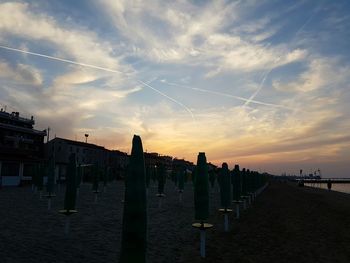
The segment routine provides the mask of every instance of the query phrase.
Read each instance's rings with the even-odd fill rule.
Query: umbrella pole
[[[179,202],[182,203],[182,192],[180,192],[179,195]]]
[[[42,191],[40,191],[39,194],[39,199],[42,199]]]
[[[48,201],[48,212],[51,208],[51,199],[49,196]]]
[[[200,232],[200,254],[202,258],[205,258],[205,242],[206,240],[205,229],[201,229]]]
[[[224,231],[227,232],[228,232],[228,215],[226,212],[224,215]]]
[[[240,215],[240,206],[238,202],[236,205],[236,218],[239,219]]]
[[[79,191],[80,187],[78,187],[76,191],[76,195],[78,198],[79,194]]]

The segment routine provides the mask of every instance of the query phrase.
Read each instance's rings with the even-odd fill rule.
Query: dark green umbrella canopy
[[[93,174],[93,184],[92,189],[94,192],[98,192],[100,176],[100,171],[98,163],[96,161],[95,165],[94,165],[92,170]]]
[[[248,169],[247,168],[246,175],[246,182],[247,188],[246,186],[247,193],[251,193],[253,191],[252,188],[252,172]]]
[[[126,263],[133,262],[137,263],[146,262],[147,232],[147,211],[146,188],[146,176],[144,160],[144,156],[141,138],[134,134],[132,145],[132,150],[130,158],[130,162],[125,180],[125,198],[123,218],[123,222],[122,241],[120,263]]]
[[[209,190],[208,175],[208,171],[205,153],[201,151],[198,155],[196,171],[195,180],[194,192],[195,214],[195,219],[198,220],[203,221],[208,219],[209,215]]]
[[[229,208],[231,201],[231,184],[230,175],[227,163],[223,163],[222,166],[222,168],[220,172],[221,181],[220,190],[221,203],[222,207],[226,209]]]
[[[69,162],[66,175],[66,189],[64,201],[64,210],[71,211],[71,210],[75,210],[76,196],[76,178],[77,174],[76,163],[76,156],[75,154],[71,154],[69,158]]]
[[[241,174],[240,172],[241,178],[241,192],[242,196],[247,196],[247,181],[246,170],[247,169],[243,168]]]
[[[48,194],[48,195],[52,195],[54,193],[55,181],[55,162],[53,158],[51,158],[48,162],[48,178],[46,186],[46,190]]]
[[[241,178],[240,174],[239,165],[235,165],[235,166],[232,172],[231,178],[233,194],[233,200],[237,201],[241,199]]]
[[[164,188],[166,180],[166,169],[164,164],[162,163],[158,164],[157,166],[158,184],[158,194],[164,194]]]

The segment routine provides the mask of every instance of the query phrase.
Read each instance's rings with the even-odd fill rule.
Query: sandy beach
[[[350,262],[350,195],[318,189],[300,188],[290,184],[273,183],[258,198],[248,210],[243,212],[239,220],[234,219],[234,214],[230,215],[230,230],[227,234],[223,230],[223,216],[217,212],[219,205],[219,195],[217,189],[211,195],[209,222],[214,224],[214,228],[207,232],[207,258],[203,260],[199,256],[199,232],[190,226],[194,221],[192,183],[187,183],[183,197],[183,203],[179,203],[178,194],[172,182],[168,181],[166,187],[166,195],[160,209],[158,205],[157,188],[153,185],[149,190],[148,211],[149,240],[148,247],[148,262]],[[77,207],[78,213],[71,216],[71,227],[69,236],[64,235],[65,216],[59,214],[58,210],[63,207],[64,186],[53,200],[51,211],[47,211],[47,201],[44,197],[40,199],[38,193],[33,193],[30,187],[4,188],[0,189],[0,205],[2,213],[0,219],[0,258],[2,263],[23,262],[118,262],[120,247],[124,184],[120,181],[109,184],[105,193],[101,193],[95,205],[90,183],[81,186]]]

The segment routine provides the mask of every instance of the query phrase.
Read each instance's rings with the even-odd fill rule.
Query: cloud
[[[222,1],[215,1],[201,5],[197,5],[187,2],[176,2],[169,5],[164,5],[157,1],[138,2],[128,1],[120,1],[116,2],[104,0],[100,0],[101,5],[113,21],[118,33],[125,37],[134,48],[129,53],[143,59],[146,58],[152,62],[163,63],[176,63],[210,68],[205,77],[213,77],[225,71],[254,71],[279,66],[301,60],[305,58],[306,50],[288,50],[284,45],[267,47],[266,45],[256,43],[274,34],[273,29],[264,30],[260,35],[242,38],[242,34],[247,32],[252,33],[262,29],[269,23],[269,19],[265,18],[253,23],[239,26],[240,30],[234,27],[233,22],[240,19],[238,11],[239,2],[229,3]]]
[[[41,73],[39,70],[32,66],[19,63],[15,66],[10,66],[7,62],[3,61],[0,61],[0,77],[1,77],[6,80],[13,81],[19,83],[28,85],[39,86],[41,85],[43,81]]]
[[[350,68],[347,66],[342,66],[338,59],[334,58],[320,57],[322,58],[312,58],[309,63],[307,71],[303,72],[296,81],[288,82],[282,82],[278,80],[273,81],[273,86],[276,90],[280,91],[289,92],[310,92],[331,86],[334,87],[338,85],[343,85],[349,80],[350,76]]]
[[[117,70],[128,71],[128,67],[122,65],[117,57],[111,55],[113,48],[108,42],[100,40],[97,35],[85,28],[78,27],[73,25],[68,27],[58,23],[54,18],[46,15],[37,11],[31,10],[30,5],[26,3],[12,2],[8,2],[0,4],[0,12],[2,15],[0,22],[0,35],[12,35],[26,40],[45,41],[56,46],[57,54],[64,56],[68,56],[80,62],[85,63],[93,64],[104,67],[109,67]]]

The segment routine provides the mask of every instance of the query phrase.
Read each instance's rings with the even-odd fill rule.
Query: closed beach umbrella
[[[236,218],[239,219],[240,215],[240,203],[242,203],[241,198],[242,193],[241,192],[241,178],[240,174],[239,165],[235,165],[235,166],[231,174],[232,192],[233,201],[236,205]]]
[[[76,164],[76,155],[72,153],[69,157],[69,162],[66,175],[66,189],[64,201],[64,209],[59,211],[61,213],[65,215],[66,217],[65,230],[65,234],[68,235],[70,226],[70,215],[77,212],[75,209],[76,201],[76,177],[77,173]]]
[[[196,220],[200,220],[202,222],[208,219],[209,213],[209,189],[207,165],[205,153],[201,152],[198,156],[197,163],[195,179],[194,195],[195,211],[195,218]]]
[[[54,193],[55,177],[55,165],[54,160],[53,158],[49,160],[48,169],[48,178],[46,187],[48,195],[52,194]]]
[[[203,259],[205,256],[205,230],[212,227],[212,225],[204,222],[208,219],[209,215],[209,193],[208,170],[206,157],[204,152],[198,153],[197,166],[195,170],[194,191],[195,216],[195,219],[200,221],[200,223],[195,223],[191,225],[194,227],[200,229],[200,254]]]
[[[95,165],[94,165],[92,170],[93,174],[93,182],[92,189],[94,193],[97,193],[98,192],[100,176],[100,172],[99,167],[97,162],[96,161]]]
[[[235,166],[232,172],[231,177],[232,189],[233,193],[232,196],[234,201],[239,201],[241,198],[241,180],[240,174],[239,165],[235,165]]]
[[[163,195],[164,193],[164,188],[166,180],[166,171],[165,167],[163,163],[159,163],[161,164],[157,165],[158,185],[158,193],[159,195]]]
[[[76,158],[75,154],[71,154],[69,158],[69,163],[66,176],[66,189],[64,201],[64,210],[68,211],[75,210],[76,196],[77,181],[76,180],[77,175],[76,162]]]
[[[141,138],[134,134],[132,145],[132,149],[130,159],[130,163],[125,180],[125,198],[123,218],[123,224],[120,263],[127,263],[131,262],[140,263],[146,262],[147,229],[147,211],[146,188],[146,178],[143,149]]]
[[[231,184],[230,175],[227,163],[223,163],[222,166],[222,168],[220,172],[221,182],[220,196],[221,198],[221,205],[225,210],[230,207],[231,201]]]

